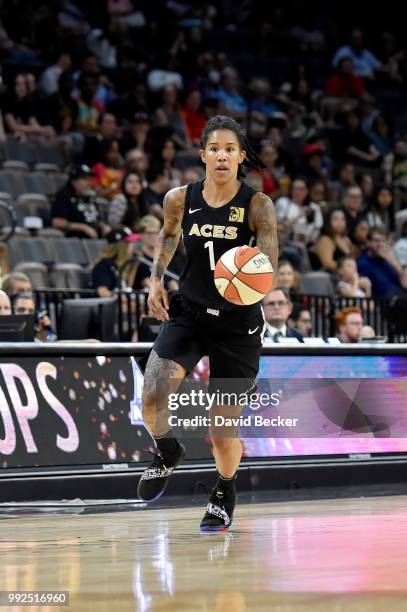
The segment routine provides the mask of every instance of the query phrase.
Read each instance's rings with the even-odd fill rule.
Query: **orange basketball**
[[[270,290],[273,284],[274,275],[272,266],[267,256],[260,252],[257,247],[242,246],[232,248],[223,254],[216,264],[214,272],[214,279],[215,285],[218,291],[223,298],[236,305],[250,305],[259,302]]]

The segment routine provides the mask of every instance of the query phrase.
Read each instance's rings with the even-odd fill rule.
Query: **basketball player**
[[[164,201],[164,221],[154,259],[148,303],[154,316],[163,321],[146,366],[142,401],[144,423],[155,439],[157,450],[154,460],[145,470],[139,483],[138,496],[145,501],[153,501],[163,493],[174,469],[184,457],[185,447],[175,439],[168,423],[168,405],[163,397],[162,381],[172,381],[171,392],[175,392],[185,375],[190,372],[204,355],[209,355],[211,379],[239,379],[234,391],[239,394],[253,390],[258,371],[264,325],[264,318],[260,304],[249,306],[234,305],[222,298],[215,287],[213,273],[217,261],[223,253],[236,246],[256,244],[267,257],[276,271],[278,258],[277,227],[273,203],[266,195],[255,191],[242,181],[242,165],[257,168],[265,167],[261,161],[250,149],[244,132],[236,121],[228,117],[216,116],[209,121],[203,131],[200,155],[206,167],[206,179],[167,192]],[[210,430],[218,477],[201,524],[201,530],[220,530],[230,526],[236,501],[235,480],[242,453],[242,444],[236,436],[219,436]],[[182,232],[188,262],[180,278],[180,289],[169,305],[168,295],[162,284],[163,275],[175,252]],[[226,406],[227,416],[240,416],[241,407]]]

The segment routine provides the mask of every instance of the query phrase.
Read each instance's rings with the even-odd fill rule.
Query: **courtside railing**
[[[386,313],[386,300],[371,298],[352,298],[305,295],[293,296],[293,304],[303,304],[310,309],[312,320],[312,335],[316,337],[328,337],[336,335],[335,324],[335,314],[343,308],[349,306],[356,306],[360,308],[363,315],[364,323],[373,327],[377,335],[387,337],[390,342],[403,342],[407,339],[407,335],[396,335]],[[120,292],[118,296],[118,320],[111,323],[117,326],[117,340],[123,342],[137,340],[143,316],[148,315],[147,299],[148,295],[147,290],[142,291]],[[38,310],[46,310],[51,318],[57,336],[61,326],[62,300],[76,298],[96,297],[96,291],[89,289],[58,289],[44,288],[35,291]]]

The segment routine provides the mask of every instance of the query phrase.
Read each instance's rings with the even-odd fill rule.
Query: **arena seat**
[[[322,271],[315,271],[313,272],[308,272],[302,275],[302,281],[300,293],[312,295],[334,297],[334,291],[330,273]]]
[[[106,246],[107,242],[105,239],[82,239],[82,245],[84,249],[88,259],[89,264],[93,265],[95,260],[103,248]]]
[[[20,142],[16,140],[12,137],[8,137],[6,142],[7,158],[9,160],[25,162],[28,166],[32,166],[38,161],[37,156],[36,149],[34,144],[30,142]]]
[[[45,265],[38,262],[29,262],[25,261],[20,263],[13,267],[13,272],[22,272],[26,274],[31,280],[33,286],[36,290],[38,288],[49,287],[48,269]]]
[[[59,238],[54,240],[50,239],[49,240],[52,244],[53,252],[55,256],[55,264],[66,263],[76,264],[80,266],[87,266],[89,263],[86,253],[82,245],[82,241],[78,238],[65,238],[61,239]]]

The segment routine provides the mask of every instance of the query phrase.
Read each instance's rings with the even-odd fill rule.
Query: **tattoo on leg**
[[[168,404],[168,394],[176,392],[186,374],[184,368],[179,364],[169,359],[160,358],[155,351],[152,351],[148,360],[145,373],[143,391],[143,417],[147,428],[154,436],[161,436],[168,432],[170,428],[168,419],[170,415]]]

